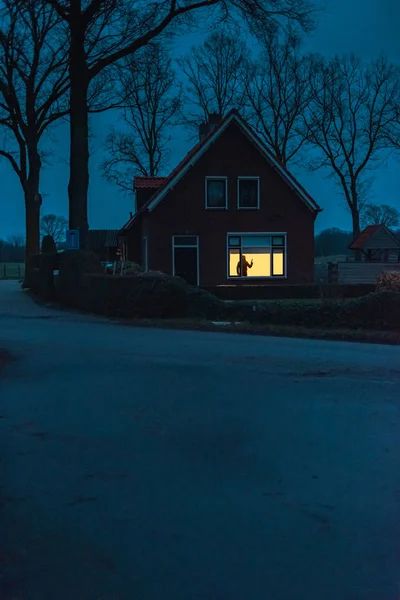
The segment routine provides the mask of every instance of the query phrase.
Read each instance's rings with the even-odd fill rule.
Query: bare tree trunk
[[[357,238],[360,233],[360,220],[359,209],[354,207],[351,210],[352,219],[353,241]],[[357,262],[361,261],[361,252],[357,249],[354,254],[354,257]]]
[[[353,208],[352,211],[352,225],[353,235],[355,239],[360,233],[360,219],[359,212],[358,210]]]
[[[25,203],[26,225],[26,239],[25,262],[28,269],[31,257],[40,253],[40,196],[32,190],[28,189],[25,192]]]
[[[25,223],[26,231],[25,266],[25,285],[30,279],[30,270],[32,267],[32,257],[40,253],[40,212],[42,200],[39,190],[40,183],[41,161],[37,146],[34,142],[28,149],[28,156],[29,172],[28,177],[24,184],[25,213],[26,217]]]
[[[86,245],[88,227],[87,210],[87,199],[89,180],[88,162],[89,157],[88,122],[88,89],[89,83],[88,68],[86,63],[84,45],[84,32],[71,28],[70,75],[70,175],[68,187],[69,203],[69,229],[78,229],[80,233],[80,244],[83,249]]]

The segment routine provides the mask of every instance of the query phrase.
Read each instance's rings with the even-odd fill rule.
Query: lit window
[[[228,269],[229,277],[281,277],[285,275],[286,235],[277,236],[269,235],[247,234],[245,235],[230,235],[228,238]]]
[[[206,208],[217,209],[227,209],[227,179],[224,177],[206,177]]]
[[[238,209],[255,209],[259,208],[259,178],[253,177],[239,177],[238,182]]]

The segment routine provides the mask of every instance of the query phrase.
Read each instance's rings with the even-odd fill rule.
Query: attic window
[[[227,177],[222,177],[217,176],[213,177],[206,177],[205,185],[206,205],[206,209],[227,209]]]
[[[238,187],[237,191],[238,197],[238,209],[259,209],[259,177],[238,177]]]

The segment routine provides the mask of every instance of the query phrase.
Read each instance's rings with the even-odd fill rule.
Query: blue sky
[[[328,56],[352,51],[367,59],[375,57],[381,53],[385,54],[394,62],[400,64],[400,39],[397,26],[400,22],[400,3],[396,0],[326,0],[321,6],[317,27],[305,40],[305,50],[322,53]],[[91,156],[90,169],[91,177],[89,199],[89,222],[91,228],[118,228],[124,223],[133,207],[133,198],[122,194],[102,177],[100,166],[104,157],[102,149],[105,137],[116,117],[110,113],[93,116],[91,122]],[[65,123],[56,126],[51,135],[45,140],[44,149],[48,155],[42,177],[43,213],[68,214],[67,202],[68,162],[68,129]],[[301,168],[293,168],[294,173],[324,209],[317,219],[316,231],[333,226],[350,229],[350,218],[336,184],[321,171],[311,173]],[[5,160],[0,160],[0,175],[2,186],[0,201],[0,238],[24,233],[24,205],[19,183]],[[374,181],[369,191],[370,202],[393,204],[400,210],[400,153],[391,158],[374,173]],[[191,146],[183,131],[177,131],[171,150],[171,168]],[[206,32],[206,24],[202,21],[198,34],[187,35],[177,42],[175,52],[179,55],[199,41]]]

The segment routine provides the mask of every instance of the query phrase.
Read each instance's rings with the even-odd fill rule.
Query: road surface
[[[37,306],[13,281],[0,281],[0,348],[6,348],[15,359],[0,372],[0,599],[12,600],[400,600],[400,348],[390,346],[129,327],[92,316]]]

